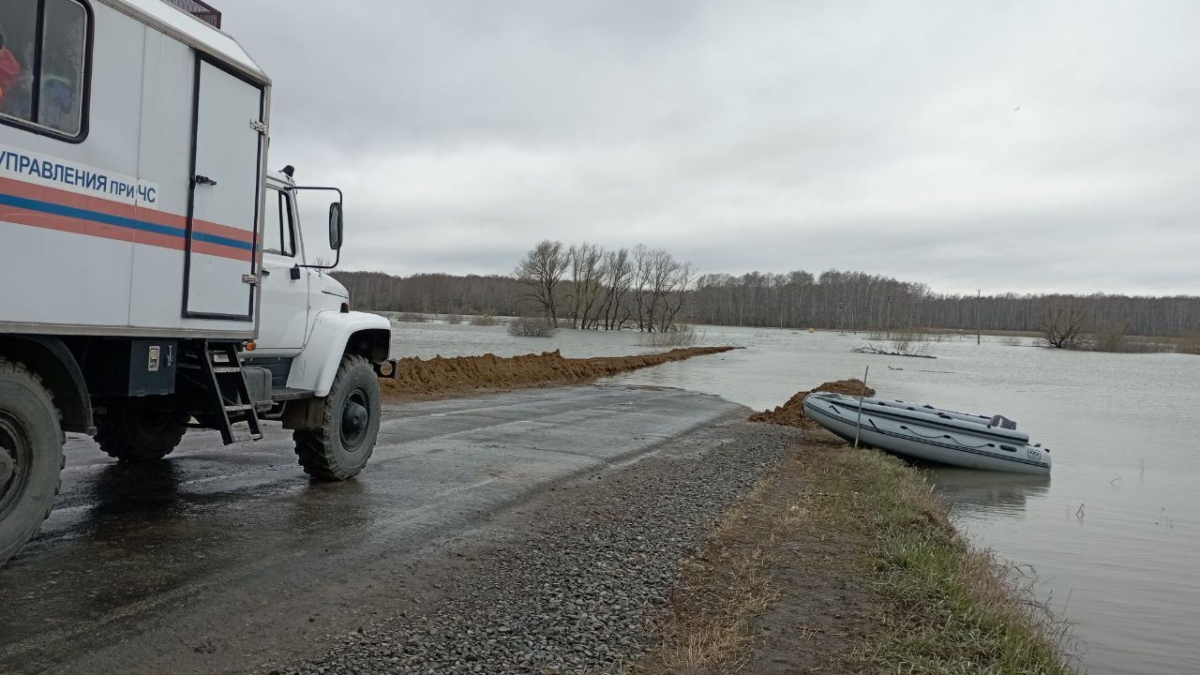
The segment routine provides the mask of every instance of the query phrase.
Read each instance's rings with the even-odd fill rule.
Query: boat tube
[[[807,395],[803,405],[805,415],[846,440],[853,441],[857,435],[861,443],[905,457],[966,468],[1019,473],[1048,474],[1051,468],[1050,450],[1038,444],[1030,445],[1029,435],[1016,429],[1016,424],[1000,415],[990,417],[895,401],[856,397],[826,392]]]

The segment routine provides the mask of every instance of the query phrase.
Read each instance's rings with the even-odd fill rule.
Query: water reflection
[[[1023,514],[1028,500],[1035,497],[1044,497],[1049,491],[1052,478],[1048,475],[1010,474],[938,467],[929,469],[929,477],[943,497],[952,503],[954,517],[982,516],[993,517],[1005,515],[1018,516]]]
[[[168,459],[161,461],[142,463],[112,463],[95,474],[94,478],[79,486],[78,499],[93,506],[89,511],[89,517],[96,525],[113,518],[124,518],[136,514],[140,520],[151,519],[178,512],[182,502],[179,487],[185,477],[176,460]]]
[[[312,482],[306,489],[298,492],[291,497],[287,517],[287,530],[301,540],[319,540],[327,549],[341,550],[373,527],[380,510],[371,498],[370,491],[363,480],[350,480],[336,483]]]

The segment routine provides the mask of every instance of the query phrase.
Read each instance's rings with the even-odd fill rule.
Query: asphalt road
[[[596,386],[519,391],[476,398],[387,406],[374,457],[360,478],[340,484],[310,484],[295,462],[289,433],[267,424],[267,437],[258,443],[222,447],[215,433],[192,433],[167,460],[150,465],[120,465],[104,456],[87,437],[69,438],[63,492],[39,537],[0,574],[0,673],[222,672],[313,653],[354,629],[359,618],[387,605],[390,595],[406,596],[404,568],[427,553],[466,539],[504,535],[488,530],[491,517],[577,473],[635,460],[690,431],[743,411],[740,407],[718,398],[681,390]]]

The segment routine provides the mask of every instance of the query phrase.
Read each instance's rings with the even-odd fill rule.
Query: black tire
[[[294,431],[295,450],[300,464],[309,476],[319,481],[342,481],[357,475],[365,466],[373,451],[380,422],[380,392],[377,377],[370,363],[363,356],[345,355],[342,361],[328,396],[307,402],[307,406],[319,406],[319,415],[314,418],[322,420],[320,428],[298,429]]]
[[[186,431],[187,416],[180,413],[131,407],[120,403],[109,406],[104,414],[96,416],[97,433],[95,439],[103,451],[110,456],[122,461],[135,462],[146,462],[159,460],[167,456],[180,442]]]
[[[21,364],[0,357],[0,565],[4,564],[32,538],[48,515],[61,485],[61,473],[64,463],[63,447],[64,437],[60,424],[60,417],[51,392],[42,385],[41,378]]]

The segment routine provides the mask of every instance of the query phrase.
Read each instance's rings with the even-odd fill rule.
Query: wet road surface
[[[0,573],[0,673],[234,672],[317,649],[323,640],[355,629],[355,615],[385,606],[389,595],[404,587],[404,561],[455,539],[488,536],[489,516],[575,473],[631,460],[688,431],[743,410],[717,397],[676,390],[600,386],[528,390],[475,398],[386,406],[375,455],[360,478],[340,484],[311,484],[294,461],[289,432],[268,423],[264,441],[222,448],[216,432],[192,433],[167,460],[149,465],[120,465],[104,456],[86,436],[67,439],[63,492],[38,538]],[[304,631],[281,634],[274,624],[294,624],[297,616],[307,617]]]

